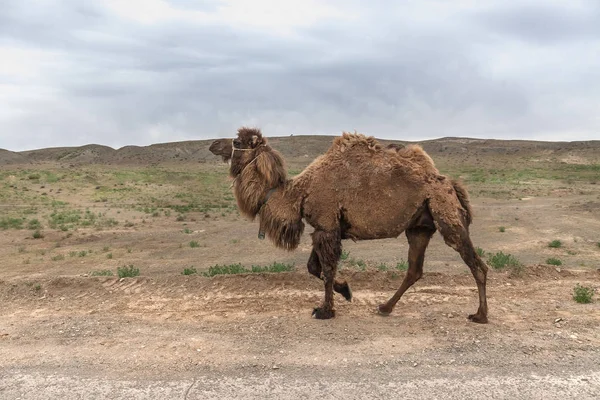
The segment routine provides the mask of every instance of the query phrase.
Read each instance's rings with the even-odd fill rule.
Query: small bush
[[[44,238],[44,235],[39,231],[41,230],[35,230],[32,236],[35,239],[39,239]]]
[[[198,248],[200,246],[198,242],[196,241],[190,241],[189,246],[192,248]]]
[[[102,250],[104,252],[108,252],[110,250],[109,246],[104,246]]]
[[[548,258],[546,261],[547,264],[551,265],[558,266],[562,265],[562,261],[560,259],[554,258]]]
[[[502,227],[499,227],[499,232],[505,232],[506,228],[504,226],[500,226]]]
[[[494,254],[490,255],[489,259],[489,264],[495,269],[503,269],[509,267],[514,268],[518,268],[522,266],[522,265],[515,257],[510,254],[505,254],[501,251]]]
[[[76,254],[80,257],[85,257],[88,253],[87,251],[83,250],[81,251]]]
[[[111,259],[113,258],[113,254],[112,253],[108,253],[106,256],[107,259]]]
[[[185,216],[183,215],[179,215],[176,217],[176,221],[179,222],[185,221]]]
[[[573,299],[578,303],[583,304],[592,303],[592,298],[594,294],[594,289],[591,287],[582,286],[578,283],[573,290]]]
[[[60,261],[65,259],[64,255],[60,254],[55,256],[51,257],[52,261]]]
[[[350,254],[348,251],[343,250],[340,257],[341,260],[344,261],[348,259]]]
[[[558,248],[562,247],[562,242],[559,240],[553,240],[547,245],[551,248]]]
[[[186,227],[183,231],[183,233],[187,234],[191,234],[193,231],[190,229]]]
[[[118,273],[119,278],[132,277],[139,276],[140,272],[139,268],[135,268],[133,264],[128,266],[118,267],[117,271]]]
[[[184,268],[182,275],[190,275],[197,274],[197,270],[193,267],[189,268]]]
[[[486,253],[482,248],[478,247],[476,247],[476,252],[480,257],[484,257]]]
[[[104,269],[106,270],[96,270],[91,272],[90,275],[93,276],[112,276],[114,275],[112,271],[108,269]]]

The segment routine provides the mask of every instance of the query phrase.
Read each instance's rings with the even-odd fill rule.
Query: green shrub
[[[547,245],[551,248],[558,248],[562,247],[562,242],[559,240],[553,240]]]
[[[551,265],[558,266],[562,265],[562,261],[560,259],[554,258],[548,258],[546,261],[547,264]]]
[[[197,274],[197,270],[193,267],[189,268],[184,268],[183,272],[181,273],[184,275],[190,275]]]
[[[517,268],[523,266],[515,257],[510,254],[506,254],[501,251],[490,255],[488,260],[490,265],[495,269],[503,269],[508,267]]]
[[[139,268],[135,268],[133,264],[128,266],[118,267],[117,271],[119,278],[132,277],[139,276],[140,272]]]
[[[578,283],[573,290],[573,298],[577,303],[586,304],[592,302],[592,298],[594,294],[594,289],[591,287],[582,286]]]

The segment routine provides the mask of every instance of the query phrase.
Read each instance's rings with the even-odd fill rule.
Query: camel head
[[[214,154],[222,157],[223,162],[227,162],[231,159],[232,151],[232,139],[218,139],[213,142],[209,147],[209,151]]]
[[[238,129],[237,137],[232,140],[232,148],[230,174],[234,178],[241,174],[250,163],[257,162],[260,155],[264,154],[260,161],[271,157],[266,157],[272,150],[267,144],[267,139],[263,137],[260,129],[244,127]],[[262,161],[260,164],[264,164]]]

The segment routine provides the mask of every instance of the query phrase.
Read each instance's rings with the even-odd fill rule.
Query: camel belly
[[[401,209],[397,208],[393,210],[385,207],[375,207],[370,209],[369,212],[360,212],[349,209],[343,209],[341,215],[341,221],[342,237],[357,240],[365,240],[389,238],[393,238],[398,236],[407,229],[418,209],[418,205],[414,207],[405,207]]]

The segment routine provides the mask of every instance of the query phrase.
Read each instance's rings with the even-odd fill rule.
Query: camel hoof
[[[488,321],[487,316],[483,316],[478,314],[472,314],[468,316],[468,319],[472,322],[484,324],[489,322]]]
[[[386,306],[382,304],[378,306],[378,314],[382,316],[388,316],[390,315],[392,310],[388,310]]]
[[[352,292],[348,284],[347,284],[341,288],[339,292],[347,301],[352,301]]]
[[[335,310],[332,310],[318,307],[313,309],[312,316],[317,319],[330,319],[334,317],[335,317]]]

